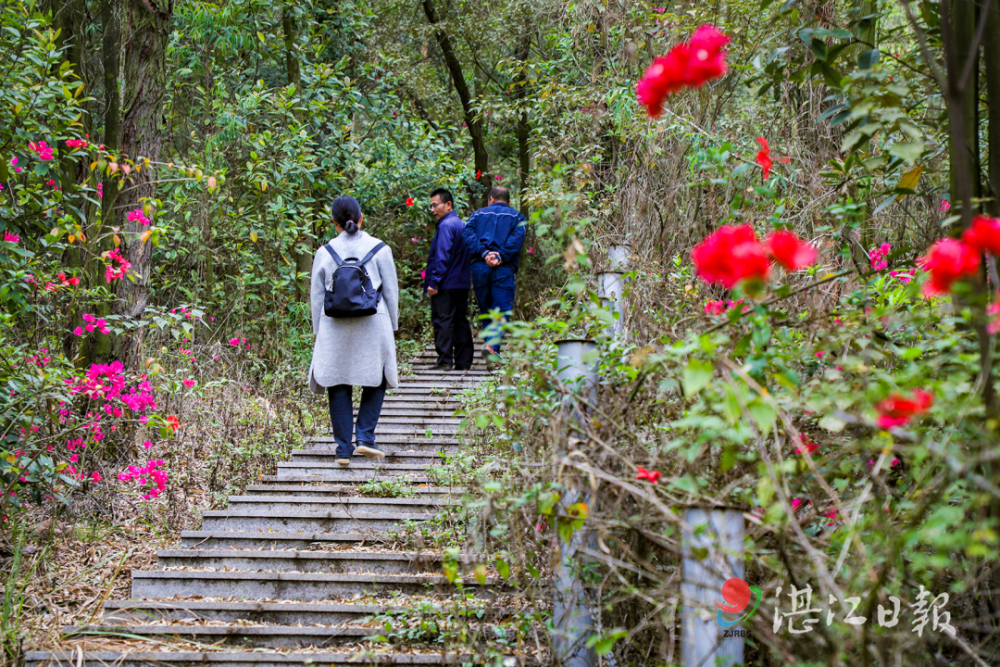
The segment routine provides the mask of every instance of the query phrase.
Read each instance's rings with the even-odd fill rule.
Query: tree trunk
[[[161,152],[164,92],[167,78],[166,53],[175,0],[125,0],[129,39],[126,44],[125,64],[125,87],[122,98],[121,129],[121,144],[122,160],[127,157],[139,165],[146,158],[153,162],[159,161]],[[125,181],[114,216],[108,223],[126,231],[121,237],[123,250],[132,266],[128,277],[117,282],[120,313],[127,318],[139,318],[148,304],[152,249],[150,241],[139,238],[147,228],[137,220],[126,220],[127,212],[143,206],[156,196],[156,165],[151,165],[134,171]],[[142,328],[137,328],[134,334],[123,336],[119,341],[118,356],[130,363],[136,359],[142,343]]]
[[[472,108],[472,99],[461,66],[449,37],[443,26],[440,26],[431,0],[422,0],[422,5],[428,21],[435,29],[435,34],[438,44],[441,49],[453,83],[462,105],[466,125],[472,140],[476,173],[481,174],[479,183],[489,183],[489,157],[484,143],[482,121],[478,119]],[[485,205],[486,195],[485,191],[480,197],[479,205]]]
[[[948,106],[951,129],[949,136],[950,167],[950,187],[953,204],[960,203],[963,227],[970,225],[974,210],[972,200],[980,196],[980,170],[978,132],[978,106],[979,60],[977,54],[976,25],[977,13],[975,0],[952,0],[942,5],[942,30],[950,31],[951,43],[944,42],[948,84],[945,96]]]
[[[523,8],[524,19],[517,47],[516,58],[521,62],[521,68],[515,83],[513,96],[520,107],[520,112],[516,128],[519,165],[518,175],[520,188],[519,203],[521,213],[527,218],[529,214],[529,207],[527,201],[527,189],[529,181],[530,169],[529,137],[530,129],[528,124],[527,111],[525,107],[528,83],[526,74],[531,42],[530,25],[528,8]]]
[[[285,8],[282,13],[282,22],[284,35],[286,68],[288,85],[293,86],[297,94],[301,96],[301,77],[299,60],[295,48],[298,38],[298,27],[294,16],[290,8]],[[311,250],[311,239],[307,236],[297,238],[293,246],[297,274],[306,274],[296,281],[298,300],[304,302],[308,302],[310,291],[310,278],[313,254]],[[300,124],[303,118],[299,117]]]
[[[1000,0],[991,0],[984,34],[995,36],[985,40],[984,48],[985,75],[988,103],[988,116],[987,143],[989,180],[988,185],[992,199],[988,205],[990,214],[995,217],[1000,217],[1000,42],[994,37],[1000,35]]]

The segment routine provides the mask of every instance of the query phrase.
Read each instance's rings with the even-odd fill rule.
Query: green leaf
[[[776,410],[770,405],[760,400],[756,400],[749,404],[747,409],[757,424],[760,431],[765,435],[769,433],[775,422],[776,418]]]
[[[691,359],[683,371],[683,385],[685,394],[688,398],[695,395],[702,389],[709,384],[714,372],[714,365],[710,362],[698,359]]]
[[[809,45],[811,50],[816,58],[821,61],[826,61],[828,54],[828,50],[826,44],[821,40],[816,38],[812,38]]]
[[[508,580],[510,577],[510,565],[503,559],[497,556],[495,564],[498,572],[504,580]]]
[[[847,423],[839,418],[832,415],[826,415],[819,421],[819,426],[824,429],[833,432],[841,432]]]
[[[923,152],[924,146],[924,142],[896,142],[889,147],[888,151],[890,154],[900,158],[911,164],[915,162]]]
[[[877,49],[872,49],[862,52],[858,57],[858,65],[860,69],[865,70],[869,69],[879,61],[880,55],[880,51]]]

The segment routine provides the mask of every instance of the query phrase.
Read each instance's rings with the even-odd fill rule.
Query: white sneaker
[[[370,459],[381,459],[385,457],[385,453],[379,449],[363,444],[357,446],[355,451]]]

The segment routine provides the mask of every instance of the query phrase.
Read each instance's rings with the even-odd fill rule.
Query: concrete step
[[[402,424],[384,424],[380,422],[375,428],[375,441],[377,442],[386,435],[394,435],[424,436],[426,439],[429,430],[431,439],[436,435],[448,435],[453,436],[457,434],[459,428],[457,424],[416,424],[411,422]],[[356,437],[354,442],[357,442]]]
[[[211,644],[220,648],[244,647],[249,648],[278,648],[282,649],[314,647],[318,648],[341,645],[347,642],[353,642],[381,633],[382,627],[312,627],[278,626],[249,626],[241,624],[228,625],[142,625],[124,626],[120,625],[64,626],[64,639],[104,638],[118,637],[132,640],[149,638],[156,639],[168,638],[177,640]]]
[[[362,457],[354,456],[348,466],[344,467],[334,463],[310,462],[306,463],[286,462],[278,462],[276,471],[278,477],[306,476],[320,476],[325,479],[352,480],[358,479],[365,480],[373,478],[426,476],[428,465],[416,463],[390,463],[383,461],[379,463],[373,463]]]
[[[408,484],[421,484],[434,485],[437,480],[427,475],[412,474],[390,475],[379,474],[371,469],[358,469],[353,462],[348,470],[334,471],[328,474],[286,475],[262,476],[260,481],[266,483],[273,482],[284,484],[303,482],[305,483],[324,482],[362,483],[389,479],[402,481]]]
[[[383,434],[377,439],[380,447],[384,444],[403,445],[419,443],[425,445],[459,445],[461,440],[453,435],[434,435],[430,438],[426,437],[425,433],[417,434]],[[311,442],[317,447],[323,446],[336,448],[336,442],[332,435],[326,434],[313,438],[306,442]],[[355,445],[357,441],[355,437],[352,441]]]
[[[411,411],[415,414],[409,415],[389,415],[381,414],[378,421],[378,426],[389,425],[421,425],[425,424],[432,425],[440,424],[449,425],[458,425],[464,420],[463,416],[454,416],[453,413],[445,413],[437,415],[422,413],[419,411]]]
[[[339,496],[346,493],[356,493],[357,484],[333,484],[311,483],[288,484],[270,483],[268,484],[251,485],[246,488],[246,495],[256,497],[270,497],[294,494],[298,498],[314,497],[323,498],[333,496]],[[427,485],[409,485],[407,491],[417,498],[452,498],[459,499],[467,490],[463,487],[442,487]]]
[[[248,510],[258,512],[312,511],[341,510],[348,512],[380,513],[389,510],[412,513],[417,512],[434,512],[443,507],[456,506],[461,505],[460,501],[429,497],[400,497],[392,498],[336,495],[331,494],[326,497],[305,497],[296,495],[261,497],[263,496],[233,496],[228,499],[229,508],[235,510]]]
[[[413,513],[395,510],[391,508],[378,512],[351,511],[343,509],[333,509],[325,511],[291,511],[287,510],[255,511],[237,508],[224,510],[210,510],[202,512],[202,531],[228,531],[245,532],[277,530],[287,532],[313,532],[346,533],[370,531],[384,532],[398,529],[403,521],[426,521],[435,517],[433,512]]]
[[[374,530],[370,531],[349,533],[315,533],[258,531],[248,532],[224,531],[203,531],[182,531],[180,544],[182,548],[211,550],[230,549],[253,550],[279,550],[332,549],[344,544],[377,545],[391,542],[388,535]]]
[[[451,594],[456,588],[442,575],[347,574],[296,573],[292,572],[223,572],[180,570],[163,571],[132,571],[132,599],[147,599],[196,596],[228,599],[259,600],[324,601],[360,593],[397,592],[404,595],[421,594]],[[479,598],[491,599],[505,590],[502,580],[488,577],[481,586],[472,576],[457,580],[463,582],[464,592]]]
[[[379,665],[457,665],[474,664],[475,657],[468,654],[422,652],[396,653],[365,652],[353,649],[335,653],[305,652],[295,653],[216,651],[188,652],[174,651],[138,651],[130,646],[118,651],[88,651],[79,653],[75,651],[31,651],[26,653],[25,667],[106,667],[111,664],[117,667],[150,667],[154,665],[178,667],[311,667],[318,665],[325,667],[351,667]],[[359,661],[359,656],[363,656],[363,661]]]
[[[380,421],[391,418],[396,419],[401,417],[408,418],[422,418],[427,419],[456,418],[455,412],[460,409],[459,404],[455,404],[455,407],[450,409],[438,409],[432,404],[425,405],[415,402],[397,403],[392,405],[384,401],[382,410],[380,414]],[[353,413],[356,420],[357,414],[357,409]]]
[[[171,549],[157,551],[158,569],[180,567],[234,571],[256,571],[335,573],[412,574],[427,572],[440,573],[443,556],[411,552],[331,551],[309,551]]]
[[[258,623],[314,625],[326,625],[355,623],[370,615],[404,612],[417,615],[419,606],[452,611],[450,607],[442,607],[430,598],[410,598],[410,605],[351,603],[282,603],[260,602],[220,602],[183,600],[173,601],[105,601],[102,625],[122,624],[165,623],[172,621],[220,621],[224,622],[247,621]],[[495,618],[509,614],[510,610],[481,604],[470,605],[469,614],[475,616],[480,608],[486,612],[484,618]]]
[[[423,447],[418,450],[414,449],[418,445],[408,445],[406,450],[401,450],[383,451],[386,455],[382,462],[387,463],[395,463],[418,464],[426,466],[439,466],[444,464],[444,457],[440,454],[440,447]],[[334,463],[337,458],[335,450],[322,450],[322,452],[293,456],[292,463],[307,465],[314,463]],[[352,466],[358,463],[369,461],[362,454],[354,453],[350,460]],[[459,447],[451,446],[454,450],[450,453],[457,454]],[[382,447],[380,442],[378,447]]]
[[[439,465],[443,462],[442,453],[452,455],[458,454],[461,449],[459,445],[426,445],[422,443],[415,443],[403,445],[387,445],[380,441],[376,444],[386,455],[385,462],[394,463],[415,463]],[[335,446],[320,448],[300,449],[292,451],[292,462],[333,462],[337,458]],[[352,458],[352,464],[355,460],[365,458],[356,453]]]

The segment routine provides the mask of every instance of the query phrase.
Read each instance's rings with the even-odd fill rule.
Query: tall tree
[[[302,92],[300,65],[296,46],[299,36],[299,32],[294,10],[290,7],[285,7],[282,12],[282,23],[284,35],[286,69],[288,85],[294,87],[296,94],[301,96]],[[308,301],[309,297],[311,271],[313,254],[311,250],[311,240],[307,237],[296,239],[294,246],[296,269],[299,274],[304,274],[303,278],[297,281],[298,296],[301,301]],[[295,116],[302,122],[302,114],[298,111]]]
[[[442,25],[435,11],[432,0],[422,0],[422,5],[428,22],[434,27],[435,36],[444,57],[451,79],[462,105],[465,122],[471,138],[474,152],[474,161],[477,172],[481,174],[481,182],[488,183],[489,157],[484,141],[482,119],[472,110],[472,98],[459,60],[444,25]]]
[[[134,319],[144,312],[149,299],[152,246],[145,232],[148,228],[138,220],[127,220],[127,212],[152,204],[156,194],[156,165],[143,165],[142,160],[159,161],[163,137],[164,96],[167,80],[167,50],[175,0],[126,0],[126,15],[129,39],[125,43],[124,88],[121,100],[121,153],[135,161],[138,168],[129,175],[120,193],[120,205],[114,209],[114,226],[125,229],[122,240],[132,266],[129,278],[117,282],[120,313]],[[121,338],[118,356],[132,361],[141,348],[141,333]]]

